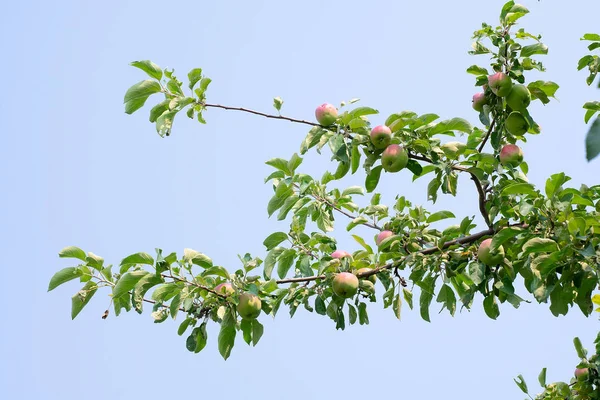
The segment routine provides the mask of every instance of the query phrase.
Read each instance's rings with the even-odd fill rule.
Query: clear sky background
[[[497,322],[485,317],[478,297],[472,312],[465,311],[452,318],[432,307],[432,324],[405,306],[401,323],[379,302],[369,306],[371,324],[337,331],[330,319],[300,310],[292,320],[283,307],[275,321],[264,315],[265,333],[257,348],[249,348],[239,336],[231,358],[223,362],[217,351],[215,325],[209,331],[209,345],[197,356],[185,350],[185,337],[176,336],[178,320],[154,325],[149,314],[99,318],[109,304],[108,291],[99,292],[74,322],[70,318],[70,298],[80,287],[75,281],[46,294],[48,281],[54,272],[72,263],[56,257],[61,248],[74,244],[117,265],[126,254],[162,247],[167,253],[189,247],[209,254],[217,264],[236,269],[240,252],[264,256],[263,239],[274,230],[286,230],[289,224],[267,219],[266,205],[273,191],[262,180],[271,170],[263,161],[295,153],[308,127],[220,110],[207,111],[207,126],[179,117],[172,136],[162,140],[148,121],[148,107],[133,116],[125,115],[122,101],[126,89],[146,75],[128,65],[132,60],[151,59],[163,67],[174,67],[183,78],[192,67],[201,67],[213,81],[207,96],[211,102],[270,111],[274,95],[285,99],[283,114],[312,120],[315,106],[360,97],[361,103],[382,111],[371,120],[377,124],[394,111],[436,112],[443,118],[458,116],[478,123],[471,105],[474,79],[464,69],[475,63],[486,65],[486,57],[468,57],[472,33],[484,21],[496,24],[503,1],[300,1],[117,1],[14,1],[0,5],[0,35],[2,86],[0,113],[2,123],[0,221],[3,307],[0,334],[0,397],[9,399],[204,398],[270,399],[393,398],[519,399],[525,397],[511,380],[521,372],[533,389],[541,367],[548,367],[548,381],[569,379],[577,362],[571,339],[578,334],[589,348],[600,324],[597,315],[587,319],[576,309],[560,319],[552,316],[547,305],[525,304],[518,311],[504,304]],[[560,83],[559,101],[544,107],[537,101],[530,109],[544,131],[523,146],[532,182],[541,185],[550,174],[565,170],[574,185],[599,183],[600,160],[585,162],[582,103],[599,97],[600,91],[584,85],[585,73],[576,71],[577,61],[586,51],[581,34],[599,30],[600,1],[561,2],[523,0],[532,13],[521,21],[528,31],[541,34],[551,53],[542,59],[549,71],[542,78]],[[389,202],[397,192],[417,203],[425,203],[427,178],[410,185],[410,174],[384,174],[378,189]],[[478,214],[474,190],[468,179],[461,179],[458,198],[443,196],[430,210],[452,209],[459,218]],[[329,165],[329,154],[319,157],[312,152],[300,169],[319,178]],[[341,223],[335,233],[342,249],[357,249]],[[364,183],[362,171],[340,183],[340,187]]]

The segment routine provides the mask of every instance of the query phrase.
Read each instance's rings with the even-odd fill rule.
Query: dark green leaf
[[[545,387],[546,385],[546,368],[543,368],[538,376],[538,381],[540,384],[540,386]]]
[[[597,117],[587,134],[586,139],[586,156],[588,162],[595,158],[600,154],[600,117]]]
[[[232,315],[231,311],[227,311],[221,325],[220,331],[218,337],[218,350],[222,357],[226,360],[229,358],[230,354],[235,342],[236,330],[235,326],[236,322]]]
[[[367,175],[365,185],[367,192],[371,193],[377,186],[379,181],[382,169],[382,168],[381,164],[380,166],[376,166],[375,168],[371,169],[370,173]]]
[[[282,232],[275,232],[270,235],[263,241],[263,245],[265,246],[267,251],[269,251],[287,239],[288,235],[286,233]]]
[[[514,380],[517,385],[523,392],[523,393],[528,394],[528,389],[525,381],[522,375],[519,375],[518,377],[518,381],[517,379]]]
[[[495,320],[498,317],[500,313],[498,305],[496,301],[496,298],[494,294],[490,293],[486,297],[483,302],[485,312],[488,317]]]
[[[441,211],[431,214],[427,219],[427,223],[432,223],[441,220],[449,218],[455,218],[455,216],[452,212],[448,211]]]
[[[143,252],[139,252],[128,256],[123,259],[120,264],[121,266],[125,265],[144,264],[149,265],[153,265],[154,261],[153,257],[148,254]]]
[[[71,316],[73,320],[88,303],[95,293],[97,291],[98,287],[96,283],[91,281],[88,281],[85,286],[72,297],[72,305]]]
[[[119,297],[132,290],[139,281],[144,277],[150,275],[150,272],[143,270],[134,271],[128,272],[121,276],[117,282],[113,289],[113,299],[119,298]]]
[[[253,346],[256,346],[263,334],[264,330],[264,328],[262,324],[256,319],[252,320],[252,340]]]
[[[296,252],[294,249],[288,249],[283,252],[279,258],[278,262],[278,266],[277,270],[279,278],[281,279],[285,278],[291,267],[293,263]]]

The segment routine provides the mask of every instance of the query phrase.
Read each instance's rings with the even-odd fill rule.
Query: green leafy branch
[[[600,154],[600,117],[597,117],[592,124],[586,136],[586,157],[589,162]],[[578,70],[582,70],[583,68],[587,68],[589,72],[586,82],[589,87],[593,83],[600,69],[600,57],[595,54],[589,54],[582,57],[578,63]],[[583,107],[586,111],[584,119],[587,124],[600,109],[600,102],[596,101],[585,102]],[[589,51],[597,50],[600,46],[600,34],[587,33],[580,39],[593,42],[587,46]],[[600,89],[600,80],[598,86]]]

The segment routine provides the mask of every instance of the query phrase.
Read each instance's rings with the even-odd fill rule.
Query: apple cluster
[[[531,104],[531,94],[526,86],[519,84],[514,84],[509,76],[502,72],[498,72],[488,77],[488,84],[484,86],[484,91],[474,95],[472,101],[472,108],[479,112],[484,112],[484,106],[492,104],[494,97],[498,97],[503,98],[509,113],[504,122],[504,126],[507,132],[514,136],[522,136],[529,130],[530,126],[529,122],[525,115],[527,107]],[[499,157],[500,161],[503,166],[517,167],[523,160],[523,153],[519,146],[512,144],[508,144],[502,147]]]

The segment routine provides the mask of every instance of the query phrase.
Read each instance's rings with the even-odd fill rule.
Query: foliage
[[[592,124],[586,138],[586,155],[589,162],[600,153],[600,117],[597,117]],[[588,54],[581,58],[578,63],[578,71],[587,67],[589,74],[586,80],[587,85],[590,86],[594,81],[600,69],[600,57],[595,54]],[[593,116],[600,110],[600,102],[596,101],[592,101],[584,104],[583,108],[587,110],[585,116],[585,122],[588,123]],[[600,48],[600,34],[587,33],[580,39],[593,42],[588,45],[588,50],[593,51]],[[600,89],[600,80],[597,85]]]
[[[186,86],[172,71],[164,70],[151,61],[132,62],[150,78],[133,85],[125,94],[125,112],[134,113],[155,93],[163,98],[150,109],[150,119],[161,137],[171,136],[175,118],[185,110],[186,115],[203,123],[207,108],[234,110],[311,126],[297,153],[265,162],[274,169],[265,180],[274,192],[267,205],[267,214],[289,223],[289,227],[264,238],[265,259],[247,253],[239,257],[241,266],[233,272],[213,262],[209,256],[192,249],[167,254],[156,248],[154,256],[140,251],[124,258],[115,270],[99,256],[75,247],[66,247],[58,256],[75,260],[75,264],[54,274],[48,290],[77,278],[85,285],[73,298],[72,318],[76,317],[100,287],[108,287],[115,315],[132,310],[142,314],[144,303],[152,305],[152,317],[157,324],[180,315],[179,335],[186,335],[187,350],[201,352],[208,340],[206,327],[210,320],[221,325],[216,344],[223,358],[229,358],[239,331],[247,344],[255,346],[264,332],[258,318],[239,318],[238,304],[243,293],[258,295],[262,313],[275,316],[283,303],[292,317],[300,307],[330,318],[338,330],[352,324],[369,324],[368,304],[380,301],[400,319],[404,302],[411,310],[416,303],[421,317],[429,322],[432,303],[454,316],[458,307],[467,308],[481,301],[488,318],[497,319],[505,302],[517,309],[524,300],[547,304],[553,316],[565,315],[574,307],[588,317],[598,302],[600,237],[600,186],[567,187],[570,178],[563,173],[550,176],[541,190],[527,181],[528,164],[502,165],[499,155],[504,145],[525,142],[528,136],[540,134],[540,128],[526,107],[514,109],[488,85],[488,76],[497,73],[506,74],[514,85],[525,85],[532,101],[548,104],[560,86],[552,81],[525,81],[528,70],[546,71],[539,58],[549,51],[539,36],[514,27],[529,11],[511,0],[502,7],[499,27],[484,24],[475,32],[472,53],[491,59],[490,69],[475,64],[467,68],[486,100],[479,113],[480,128],[459,117],[441,121],[437,114],[400,111],[379,120],[391,129],[391,145],[401,145],[408,155],[408,165],[398,173],[412,174],[412,179],[428,179],[427,198],[434,204],[440,195],[457,195],[459,173],[472,179],[484,226],[478,228],[474,215],[457,216],[449,210],[431,212],[399,195],[391,205],[381,204],[381,194],[376,191],[380,181],[395,179],[380,163],[383,150],[371,143],[371,118],[379,118],[376,108],[355,105],[358,99],[342,103],[336,122],[331,127],[281,115],[282,98],[273,99],[277,115],[207,102],[207,88],[211,82],[199,67],[188,72]],[[547,385],[540,377],[545,398],[572,396],[583,399],[598,388],[598,355],[586,359],[580,346],[581,365],[591,371],[585,383]],[[314,149],[320,154],[327,146],[336,167],[317,178],[302,172],[303,155]],[[348,300],[332,291],[332,279],[341,272],[353,272],[360,280],[357,294]],[[359,245],[353,253],[339,252],[336,240],[329,233],[341,222]],[[478,257],[478,243],[491,237],[489,252],[504,255],[489,266]],[[343,176],[358,174],[362,165],[365,186],[333,187]],[[359,225],[373,230],[373,237],[364,238],[351,232]],[[440,230],[433,224],[443,220],[457,222]],[[382,231],[392,231],[390,236],[377,242],[374,237]],[[368,204],[360,207],[355,197],[369,195]],[[523,130],[514,129],[513,120],[522,121]],[[516,383],[527,393],[523,378]],[[597,71],[597,55],[586,66],[594,64]],[[223,290],[223,284],[231,284],[232,291]],[[600,46],[596,41],[589,50]]]

